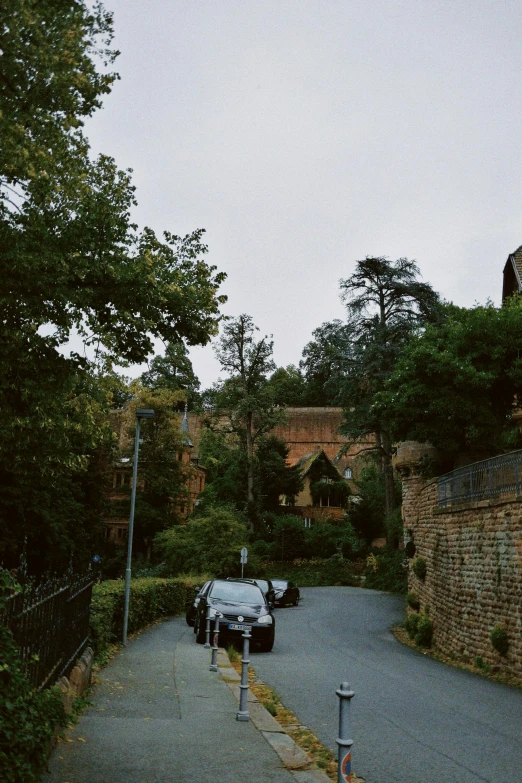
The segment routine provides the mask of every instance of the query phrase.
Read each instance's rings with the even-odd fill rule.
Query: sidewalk
[[[321,772],[307,769],[307,757],[290,739],[250,693],[251,722],[236,721],[238,685],[236,672],[229,667],[226,653],[219,651],[220,674],[209,672],[210,651],[195,643],[192,631],[181,618],[172,618],[146,631],[131,641],[99,675],[102,682],[94,688],[93,703],[83,714],[78,724],[67,732],[67,739],[56,747],[49,764],[49,772],[43,776],[43,783],[318,783],[329,780]]]

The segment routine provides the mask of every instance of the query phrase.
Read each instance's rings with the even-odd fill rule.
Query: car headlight
[[[271,615],[264,615],[259,618],[258,621],[259,624],[272,624],[273,621]]]
[[[277,598],[281,598],[283,595],[283,591],[278,591],[275,593],[275,597]]]

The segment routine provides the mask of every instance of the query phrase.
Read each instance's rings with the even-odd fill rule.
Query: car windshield
[[[257,585],[266,593],[269,589],[269,585],[267,581],[265,580],[256,580]]]
[[[275,589],[276,588],[283,589],[283,590],[287,588],[288,584],[287,580],[272,580],[272,583]]]
[[[210,592],[209,597],[238,603],[255,604],[261,604],[265,603],[265,599],[259,587],[253,584],[234,582],[219,581],[214,583]]]

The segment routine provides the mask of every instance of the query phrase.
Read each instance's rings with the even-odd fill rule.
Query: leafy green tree
[[[250,316],[243,314],[225,323],[223,333],[214,351],[223,369],[231,376],[216,389],[217,412],[228,417],[231,430],[237,433],[244,448],[247,471],[247,513],[251,531],[253,531],[257,520],[254,484],[255,480],[254,454],[256,441],[283,419],[282,410],[275,405],[273,395],[267,381],[268,374],[274,370],[275,366],[272,358],[273,342],[266,336],[256,341],[256,334],[258,330]]]
[[[136,200],[129,172],[119,171],[113,160],[103,155],[92,162],[82,127],[117,77],[106,69],[118,54],[111,50],[112,18],[98,3],[91,9],[82,0],[50,0],[44,3],[7,0],[0,10],[0,43],[3,57],[0,84],[0,261],[3,273],[0,279],[0,418],[3,428],[0,457],[0,501],[1,551],[12,552],[27,534],[30,549],[60,562],[73,541],[87,553],[92,536],[92,512],[97,519],[104,486],[87,478],[96,454],[105,449],[108,435],[107,413],[115,398],[105,381],[107,362],[145,361],[157,336],[167,342],[205,343],[216,333],[222,299],[216,292],[224,276],[205,263],[201,229],[181,238],[167,232],[161,242],[149,228],[139,234],[129,215]],[[74,353],[66,359],[60,352],[75,333],[96,356],[93,365]]]
[[[186,346],[181,342],[167,344],[165,356],[155,356],[150,363],[148,371],[141,376],[142,383],[146,387],[153,389],[168,389],[172,391],[185,390],[188,403],[193,403],[199,401],[198,391],[201,384],[195,374]]]
[[[231,440],[226,434],[207,429],[203,431],[199,446],[201,460],[206,469],[206,484],[202,499],[205,505],[231,505],[237,510],[245,514],[248,507],[247,486],[247,469],[243,449],[237,440]],[[283,441],[273,436],[262,436],[257,443],[254,458],[256,512],[259,519],[268,511],[278,511],[280,495],[295,496],[301,490],[302,482],[298,469],[287,465],[288,448]]]
[[[350,354],[351,328],[339,320],[325,324],[313,331],[313,340],[308,343],[303,350],[303,358],[299,364],[306,384],[306,392],[304,396],[307,405],[315,407],[328,407],[342,404],[342,386],[347,358]]]
[[[457,455],[468,454],[471,459],[493,455],[505,449],[521,447],[521,435],[512,418],[522,398],[522,300],[515,296],[498,309],[491,304],[466,309],[447,304],[445,308],[446,319],[441,323],[428,326],[422,334],[414,335],[403,351],[385,388],[375,399],[376,416],[388,418],[393,437],[397,440],[428,441],[439,449],[447,468],[451,468]]]
[[[129,441],[125,454],[133,454],[135,431],[135,414],[137,408],[152,408],[155,412],[154,419],[142,421],[140,427],[140,439],[139,468],[135,515],[136,550],[145,552],[150,560],[152,541],[157,533],[181,521],[180,509],[188,502],[187,481],[190,475],[190,464],[184,463],[180,458],[184,448],[177,409],[184,398],[184,392],[165,389],[149,390],[136,381],[131,384],[133,398],[125,410],[123,425],[127,428]],[[127,498],[125,505],[128,514],[130,502]]]
[[[355,530],[368,544],[383,533],[386,514],[384,476],[375,464],[369,464],[362,470],[357,483],[357,490],[358,502],[352,504],[349,513],[349,519]]]
[[[260,513],[278,510],[280,497],[284,495],[288,498],[295,498],[301,490],[303,485],[302,479],[298,468],[287,464],[289,449],[283,440],[271,435],[260,438],[256,451],[256,464],[258,499]]]
[[[382,257],[368,257],[357,262],[355,273],[341,282],[341,290],[348,314],[347,328],[344,333],[346,350],[343,357],[341,392],[344,405],[344,421],[341,430],[350,440],[358,440],[370,434],[374,435],[384,474],[386,515],[391,514],[396,504],[392,464],[392,439],[387,418],[373,404],[376,394],[382,391],[411,335],[423,328],[427,323],[440,317],[440,302],[430,285],[418,281],[419,271],[415,263],[404,258],[392,261]]]
[[[301,370],[292,365],[285,367],[277,368],[270,377],[268,381],[268,385],[272,392],[273,399],[275,404],[281,406],[301,407],[307,405],[307,389],[306,382]]]
[[[236,572],[241,548],[247,544],[248,538],[247,524],[237,512],[223,507],[208,508],[204,514],[193,517],[185,526],[172,527],[157,535],[154,543],[156,550],[165,562],[173,575],[183,573],[200,574],[205,572],[217,576],[228,576]]]
[[[231,506],[237,511],[245,513],[247,506],[247,470],[244,455],[244,451],[235,440],[231,440],[224,432],[204,429],[200,438],[199,449],[201,461],[206,470],[205,489],[202,496],[203,506]]]

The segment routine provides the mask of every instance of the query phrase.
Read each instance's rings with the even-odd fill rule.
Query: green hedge
[[[45,765],[52,738],[56,729],[65,725],[66,719],[59,691],[53,688],[40,692],[33,690],[25,674],[25,668],[19,657],[17,648],[11,634],[6,628],[0,627],[0,780],[6,783],[35,783],[40,780],[40,772]]]
[[[194,585],[204,583],[209,577],[204,574],[200,577],[184,576],[173,578],[142,578],[132,579],[128,627],[130,635],[163,616],[183,614],[185,610],[185,602],[193,596]],[[90,642],[97,657],[103,655],[110,645],[121,640],[123,628],[124,582],[120,580],[109,580],[94,586],[91,606],[90,625]]]
[[[273,578],[288,579],[296,582],[301,587],[340,585],[356,586],[360,584],[360,564],[340,557],[336,556],[326,559],[317,558],[309,559],[300,559],[289,562],[267,562],[265,570],[266,578]]]

